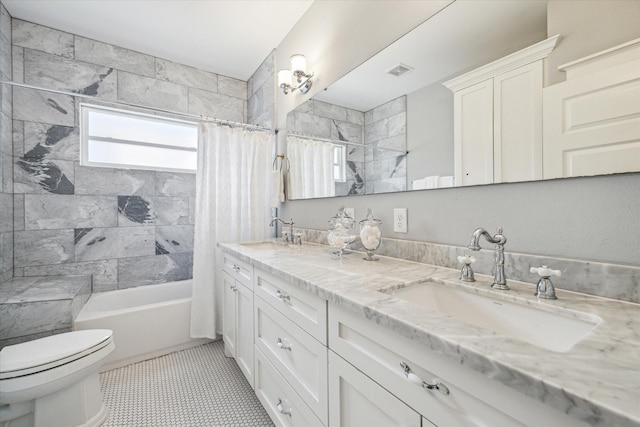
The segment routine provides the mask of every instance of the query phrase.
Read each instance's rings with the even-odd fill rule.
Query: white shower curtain
[[[268,235],[271,216],[269,204],[269,183],[275,135],[261,131],[252,131],[242,128],[206,123],[201,126],[201,135],[198,147],[198,162],[196,180],[196,205],[193,274],[193,293],[191,315],[191,336],[195,338],[216,338],[216,331],[220,329],[221,314],[216,309],[222,300],[218,287],[216,263],[217,242],[266,239]]]
[[[335,144],[317,140],[298,138],[290,135],[287,139],[287,151],[290,162],[290,169],[289,198],[306,198],[335,196],[335,185],[333,168],[334,164],[333,160]]]

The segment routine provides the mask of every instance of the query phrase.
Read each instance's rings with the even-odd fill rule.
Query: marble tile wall
[[[406,190],[406,155],[388,149],[406,151],[406,97],[402,96],[364,113],[359,111],[316,100],[308,100],[287,115],[287,130],[316,137],[363,144],[368,146],[347,145],[347,182],[336,182],[336,195],[367,194]]]
[[[248,81],[247,88],[248,103],[247,114],[248,123],[262,126],[270,128],[274,128],[275,118],[275,104],[276,100],[275,85],[275,49],[267,57]]]
[[[93,291],[104,291],[190,278],[192,274],[195,206],[195,174],[87,167],[79,165],[78,103],[89,100],[51,92],[16,87],[10,96],[13,113],[4,120],[13,127],[0,150],[12,172],[6,174],[13,188],[0,196],[9,200],[1,205],[0,235],[14,251],[9,258],[16,263],[11,266],[15,276],[93,274]],[[99,104],[115,101],[242,122],[246,122],[248,87],[246,82],[20,20],[3,17],[2,40],[6,40],[12,62],[8,67],[16,82],[91,96]],[[273,72],[273,53],[254,76],[250,96],[256,96],[258,90],[267,93]],[[272,99],[264,103],[274,108]]]
[[[365,131],[364,126],[364,113],[359,111],[311,99],[301,105],[287,115],[287,130],[293,132],[320,138],[363,144]],[[347,165],[345,182],[336,182],[336,195],[344,195],[365,194],[365,146],[347,145],[346,159]]]
[[[8,85],[0,85],[0,283],[12,279],[14,266],[13,261],[14,256],[13,249],[14,234],[13,229],[13,158],[12,135],[13,107],[12,103],[13,89]],[[11,24],[11,18],[5,7],[0,2],[0,80],[11,80],[12,74],[12,58],[11,41],[12,37]]]
[[[555,288],[625,301],[640,303],[640,267],[570,259],[549,257],[505,251],[505,275],[507,279],[531,283],[533,293],[539,276],[529,273],[529,268],[545,265],[562,273],[561,278],[552,278]],[[470,251],[466,246],[454,246],[437,244],[426,242],[392,239],[383,237],[376,254],[450,268],[460,269],[461,265],[456,258],[460,255],[471,255],[477,260],[471,265],[476,274],[493,275],[495,266],[495,251],[491,249],[482,249],[478,251]],[[327,231],[301,228],[293,231],[302,233],[303,241],[327,245]],[[364,251],[359,244],[354,243],[353,250]]]

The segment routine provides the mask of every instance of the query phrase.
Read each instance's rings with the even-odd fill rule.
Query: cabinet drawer
[[[327,341],[327,303],[326,301],[283,280],[256,268],[255,275],[255,283],[254,290],[256,294],[279,311],[285,316],[321,342],[326,345]]]
[[[497,427],[562,425],[562,427],[587,425],[556,410],[524,395],[473,370],[464,368],[456,361],[434,352],[414,342],[353,313],[332,306],[329,315],[329,336],[330,348],[436,425],[441,426],[489,426]],[[431,383],[436,378],[449,389],[449,395],[434,389],[425,389],[409,381],[404,373],[401,362],[410,367],[411,371],[423,380]]]
[[[416,412],[333,352],[329,351],[329,385],[331,405],[330,427],[394,427],[421,427],[421,416]],[[433,426],[429,423],[423,423],[422,427]]]
[[[253,266],[230,255],[222,251],[222,269],[235,279],[253,291]]]
[[[276,425],[286,427],[298,427],[302,426],[315,427],[322,427],[324,426],[300,397],[287,383],[265,356],[260,349],[256,349],[255,368],[255,392],[264,407]]]
[[[297,326],[260,298],[255,298],[255,344],[271,362],[290,385],[301,397],[321,421],[326,424],[328,415],[327,396],[327,348],[322,344]]]

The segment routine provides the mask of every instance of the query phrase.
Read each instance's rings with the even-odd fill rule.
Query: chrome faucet
[[[490,286],[494,289],[503,290],[508,290],[510,289],[506,283],[506,280],[504,272],[504,245],[507,240],[504,236],[502,227],[498,227],[497,232],[493,237],[483,228],[478,228],[474,231],[468,248],[474,251],[478,251],[481,249],[479,243],[480,237],[483,235],[488,242],[496,244],[495,251],[495,266],[494,283]]]
[[[270,223],[270,226],[272,226],[278,221],[283,225],[288,225],[289,227],[289,233],[283,236],[283,240],[288,243],[294,243],[293,227],[294,223],[293,219],[291,218],[289,222],[287,222],[278,217],[274,217]]]

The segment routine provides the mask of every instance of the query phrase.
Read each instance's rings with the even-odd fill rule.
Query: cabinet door
[[[490,79],[458,91],[454,95],[454,137],[455,179],[456,185],[471,185],[493,183],[493,83]]]
[[[494,182],[512,182],[542,179],[542,99],[543,77],[543,61],[539,60],[494,77],[493,81],[494,91]]]
[[[236,291],[238,286],[234,278],[227,273],[223,271],[221,275],[223,283],[223,339],[225,346],[225,355],[228,357],[236,357]]]
[[[331,427],[391,427],[395,426],[412,427],[421,427],[421,416],[383,388],[331,351],[329,351],[329,409]]]
[[[254,295],[252,291],[236,281],[237,290],[236,295],[236,362],[244,374],[251,386],[254,387],[254,326],[253,316],[254,310],[253,306],[254,300]]]

